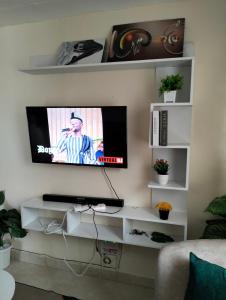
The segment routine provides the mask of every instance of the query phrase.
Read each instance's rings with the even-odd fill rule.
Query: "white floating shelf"
[[[151,238],[143,235],[134,235],[128,234],[125,239],[125,240],[127,244],[136,245],[138,244],[143,246],[144,247],[149,247],[157,249],[161,249],[161,247],[166,245],[166,243],[158,243],[151,240]]]
[[[101,240],[105,240],[115,242],[123,243],[122,234],[122,229],[115,226],[110,226],[97,224],[98,235],[98,239]],[[96,232],[94,224],[90,223],[80,223],[74,230],[69,233],[69,235],[79,237],[95,239],[96,237]]]
[[[60,225],[62,221],[62,220],[54,218],[49,218],[39,217],[33,221],[29,223],[25,226],[23,227],[26,229],[37,231],[43,232],[46,227],[53,221],[57,221]],[[57,234],[62,234],[62,232],[58,231],[60,232],[54,232]],[[54,228],[52,225],[51,230],[54,230]]]
[[[156,243],[139,236],[129,234],[132,229],[132,224],[136,224],[134,228],[138,227],[140,230],[145,222],[150,228],[155,225],[159,226],[166,225],[171,225],[172,229],[180,225],[183,230],[186,228],[187,220],[187,216],[185,211],[172,211],[169,216],[169,220],[160,220],[157,209],[152,209],[148,207],[137,207],[125,206],[118,212],[113,214],[109,214],[117,211],[121,208],[115,207],[107,207],[106,212],[102,213],[98,212],[94,213],[98,218],[96,221],[98,232],[98,239],[121,243],[147,247],[160,248],[163,244]],[[65,233],[70,236],[81,237],[83,238],[96,239],[97,235],[95,227],[92,221],[92,212],[88,211],[81,213],[73,211],[73,204],[68,203],[46,202],[39,198],[37,198],[25,202],[22,204],[21,209],[22,222],[23,228],[36,231],[43,232],[45,227],[55,219],[60,225],[66,212],[65,227]],[[51,214],[51,216],[45,217],[42,214]],[[84,216],[86,221],[82,220],[82,216]],[[118,225],[114,225],[117,220]],[[107,217],[107,225],[105,223]]]
[[[152,104],[151,102],[151,107],[174,107],[181,106],[190,107],[193,105],[189,102],[183,102],[167,103],[153,102]]]
[[[32,208],[44,210],[51,210],[61,212],[65,212],[74,206],[72,205],[74,204],[66,203],[44,201],[40,198],[33,198],[29,200],[24,202],[23,202],[22,206],[25,208]]]
[[[139,60],[135,61],[115,62],[104,63],[92,64],[79,64],[63,66],[56,66],[36,67],[20,68],[19,71],[34,75],[37,74],[65,73],[78,72],[87,72],[106,71],[119,70],[142,69],[160,67],[166,67],[171,66],[169,67],[186,66],[191,66],[193,58],[191,57],[181,57],[177,58],[156,59],[150,60]]]
[[[150,148],[154,148],[152,149],[158,148],[156,149],[161,148],[176,149],[188,149],[190,148],[190,144],[186,143],[183,143],[179,144],[170,144],[166,146],[156,146],[150,145]]]
[[[127,244],[134,245],[138,245],[138,244],[144,247],[148,247],[156,249],[161,249],[162,247],[167,245],[171,243],[160,243],[152,241],[150,237],[148,235],[148,237],[144,235],[134,235],[128,234],[125,239],[126,243]],[[182,236],[178,237],[172,236],[173,237],[175,241],[179,241],[183,240],[183,238]]]
[[[154,209],[148,208],[140,208],[125,206],[123,209],[123,217],[129,220],[145,221],[155,223],[161,223],[175,225],[179,225],[183,226],[186,225],[187,221],[187,217],[186,212],[182,211],[172,211],[169,216],[169,220],[162,220],[159,218],[158,211]]]
[[[148,184],[148,188],[159,189],[177,190],[188,190],[188,188],[184,185],[181,183],[176,182],[172,181],[169,181],[167,185],[161,185],[158,183],[154,181],[152,181]]]

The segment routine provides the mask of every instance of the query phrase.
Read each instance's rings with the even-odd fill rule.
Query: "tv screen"
[[[66,164],[75,165],[104,167],[127,168],[127,111],[126,106],[103,106],[101,107],[26,107],[31,148],[32,161],[36,163]]]

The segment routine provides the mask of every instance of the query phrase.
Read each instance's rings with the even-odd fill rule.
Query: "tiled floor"
[[[135,300],[139,299],[146,300],[154,300],[153,289],[142,286],[127,284],[111,280],[102,279],[101,276],[97,277],[86,276],[82,277],[76,277],[68,271],[55,269],[49,267],[36,265],[29,263],[15,261],[10,266],[8,270],[14,277],[17,282],[32,286],[49,291],[53,291],[58,294],[62,294],[76,297],[82,300]],[[24,289],[25,295],[20,298],[15,298],[15,300],[21,300],[25,298],[34,300],[39,299],[44,300],[44,298],[35,298],[31,295],[28,295],[28,291]],[[23,293],[22,289],[17,292]],[[48,298],[48,300],[52,300],[52,298]]]
[[[16,284],[16,288],[15,293],[13,299],[14,300],[32,299],[33,300],[62,300],[62,298],[61,296],[57,294],[52,292],[48,292],[41,289],[36,288],[21,284]]]

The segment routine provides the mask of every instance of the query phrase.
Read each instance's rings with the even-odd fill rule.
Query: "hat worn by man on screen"
[[[82,117],[78,114],[77,114],[74,112],[72,112],[71,115],[71,121],[73,119],[77,119],[81,121],[83,124],[83,120]]]

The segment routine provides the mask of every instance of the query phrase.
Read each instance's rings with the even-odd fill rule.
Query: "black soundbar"
[[[98,197],[78,196],[65,195],[53,194],[43,194],[43,201],[57,202],[64,203],[68,203],[86,205],[90,205],[105,204],[106,206],[123,207],[124,205],[124,201],[123,199],[105,198]]]

